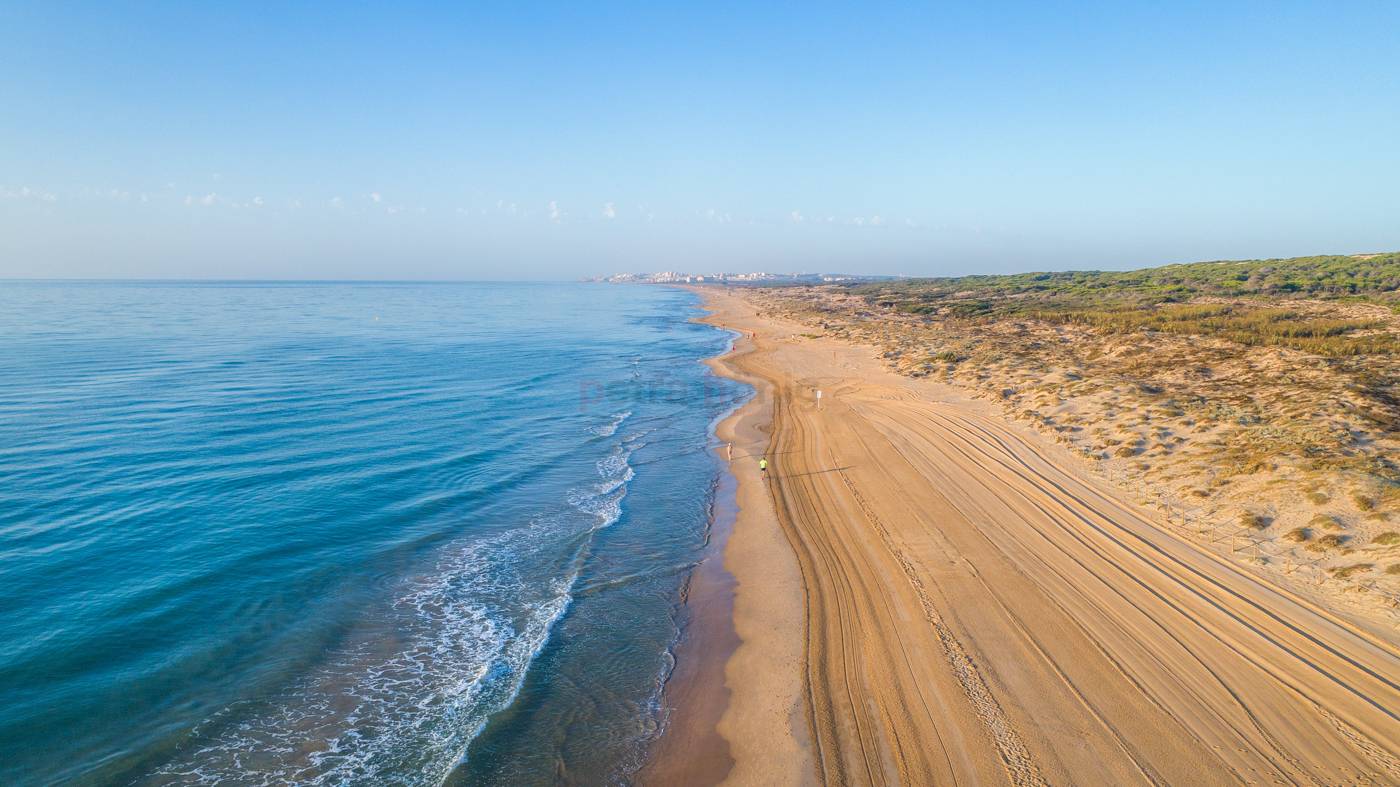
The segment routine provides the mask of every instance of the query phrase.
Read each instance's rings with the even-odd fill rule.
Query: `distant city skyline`
[[[1372,3],[1117,4],[1006,3],[991,9],[826,4],[677,7],[662,4],[518,5],[496,8],[306,5],[287,8],[18,3],[0,7],[0,277],[568,279],[627,271],[793,271],[899,275],[951,275],[1076,268],[1135,268],[1177,262],[1400,249],[1400,144],[1400,68],[1390,39],[1400,26],[1400,5]]]

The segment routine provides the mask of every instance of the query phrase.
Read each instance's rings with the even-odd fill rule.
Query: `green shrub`
[[[1245,511],[1240,514],[1239,520],[1241,525],[1245,527],[1251,527],[1257,529],[1265,529],[1271,524],[1272,520],[1267,516],[1253,512]]]
[[[1341,547],[1349,538],[1339,534],[1328,534],[1309,544],[1307,548],[1312,551],[1320,552]]]
[[[1359,563],[1344,567],[1340,567],[1329,569],[1333,576],[1338,579],[1347,579],[1354,574],[1370,570],[1374,565],[1370,563]]]

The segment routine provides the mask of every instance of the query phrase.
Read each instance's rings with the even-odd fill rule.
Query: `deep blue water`
[[[745,394],[696,362],[725,348],[726,334],[694,323],[695,297],[679,290],[595,285],[0,282],[0,780],[5,785],[68,783],[381,784],[597,782],[625,780],[662,721],[657,695],[678,630],[679,590],[703,548],[718,466],[706,449],[711,422]]]

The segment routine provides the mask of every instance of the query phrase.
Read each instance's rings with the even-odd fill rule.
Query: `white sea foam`
[[[634,471],[629,461],[632,453],[646,444],[634,439],[624,439],[610,454],[597,462],[596,466],[600,481],[587,487],[572,490],[568,501],[577,509],[594,517],[598,528],[609,527],[621,517],[621,502],[626,493],[626,485],[634,476]]]
[[[612,415],[608,423],[593,426],[588,429],[593,434],[602,437],[608,437],[612,436],[625,420],[632,415],[632,411],[628,410]]]
[[[633,469],[628,458],[645,443],[635,438],[623,440],[596,464],[598,480],[571,491],[567,502],[589,519],[580,523],[577,516],[541,517],[527,527],[472,541],[444,553],[432,571],[406,581],[387,617],[367,624],[367,631],[310,677],[263,706],[248,705],[222,710],[191,737],[195,742],[152,775],[151,782],[195,784],[375,784],[387,779],[400,784],[441,784],[492,715],[510,704],[522,686],[528,668],[548,641],[551,629],[568,610],[587,539],[571,554],[553,554],[549,550],[616,523]],[[560,569],[555,578],[544,583],[525,575],[551,563]]]

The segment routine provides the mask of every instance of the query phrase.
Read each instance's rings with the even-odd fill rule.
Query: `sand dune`
[[[1330,612],[1173,534],[1171,529],[1082,471],[1066,451],[939,384],[900,378],[882,369],[868,349],[796,336],[801,327],[757,318],[743,299],[710,291],[713,321],[753,333],[723,365],[734,374],[764,380],[765,397],[747,416],[771,419],[771,431],[751,431],[772,462],[766,482],[747,466],[739,468],[742,512],[725,561],[738,579],[737,628],[744,639],[725,674],[733,696],[720,728],[736,758],[730,781],[756,783],[786,773],[788,781],[881,784],[1400,783],[1400,652],[1394,634]],[[804,605],[764,604],[764,562],[744,552],[744,530],[780,527],[798,560]],[[745,627],[806,633],[800,666],[781,658],[781,638],[745,635]],[[773,722],[786,703],[804,708],[787,724]],[[744,489],[767,483],[768,499],[745,498]]]

